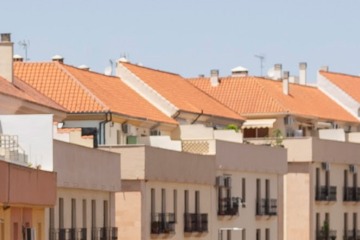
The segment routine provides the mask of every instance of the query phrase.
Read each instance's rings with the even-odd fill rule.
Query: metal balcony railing
[[[53,228],[55,229],[50,229],[50,237],[49,235],[50,240],[85,240],[86,238],[86,228],[59,228],[57,229]],[[85,231],[85,235],[84,237],[84,233]]]
[[[321,230],[316,232],[316,240],[336,240],[337,234],[336,230],[331,230],[323,231],[325,230]]]
[[[315,200],[318,201],[336,201],[336,198],[337,190],[336,186],[320,186],[315,188],[316,192],[315,195]]]
[[[116,227],[103,227],[97,228],[99,227],[93,227],[91,231],[91,240],[117,240],[118,238],[117,232],[118,232]]]
[[[208,230],[208,214],[187,213],[186,213],[184,215],[184,222],[185,220],[184,227],[184,232],[207,232]]]
[[[218,200],[220,201],[218,212],[218,215],[221,216],[227,216],[225,215],[232,216],[237,215],[239,214],[239,210],[240,198],[236,197],[228,197],[224,198]]]
[[[256,215],[259,216],[267,215],[268,216],[272,216],[277,215],[277,199],[258,199],[256,203]]]
[[[151,216],[151,234],[164,234],[175,233],[175,214],[173,213],[153,213]]]
[[[0,158],[2,158],[6,161],[15,163],[23,165],[27,165],[27,161],[25,151],[19,146],[18,141],[18,136],[14,135],[6,135],[0,134]]]

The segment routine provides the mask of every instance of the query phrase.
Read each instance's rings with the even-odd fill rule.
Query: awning
[[[275,119],[250,119],[252,120],[247,120],[243,123],[242,128],[242,129],[249,128],[272,128],[274,123],[277,120]]]

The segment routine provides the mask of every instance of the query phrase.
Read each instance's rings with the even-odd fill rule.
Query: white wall
[[[346,139],[344,129],[320,129],[319,132],[319,137],[320,139],[331,140],[340,141],[345,142]]]
[[[28,157],[28,162],[32,164],[32,166],[41,166],[41,169],[51,171],[53,170],[53,123],[53,116],[49,114],[44,114],[32,115],[0,115],[0,133],[7,135],[17,135],[20,147],[24,150]]]

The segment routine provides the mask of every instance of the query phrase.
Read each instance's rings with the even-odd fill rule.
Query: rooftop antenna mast
[[[25,52],[25,56],[24,60],[26,61],[29,60],[27,56],[28,49],[30,46],[30,42],[28,39],[27,41],[25,40],[21,41],[18,43],[22,48],[23,48]]]
[[[264,55],[254,55],[254,57],[258,58],[260,62],[260,76],[263,76],[263,64],[265,57]]]

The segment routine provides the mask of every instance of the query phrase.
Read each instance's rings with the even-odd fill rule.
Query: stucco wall
[[[104,151],[97,149],[92,149],[85,147],[54,140],[54,168],[56,172],[58,172],[58,187],[76,188],[109,191],[120,191],[121,184],[120,165],[120,155],[115,153]]]

